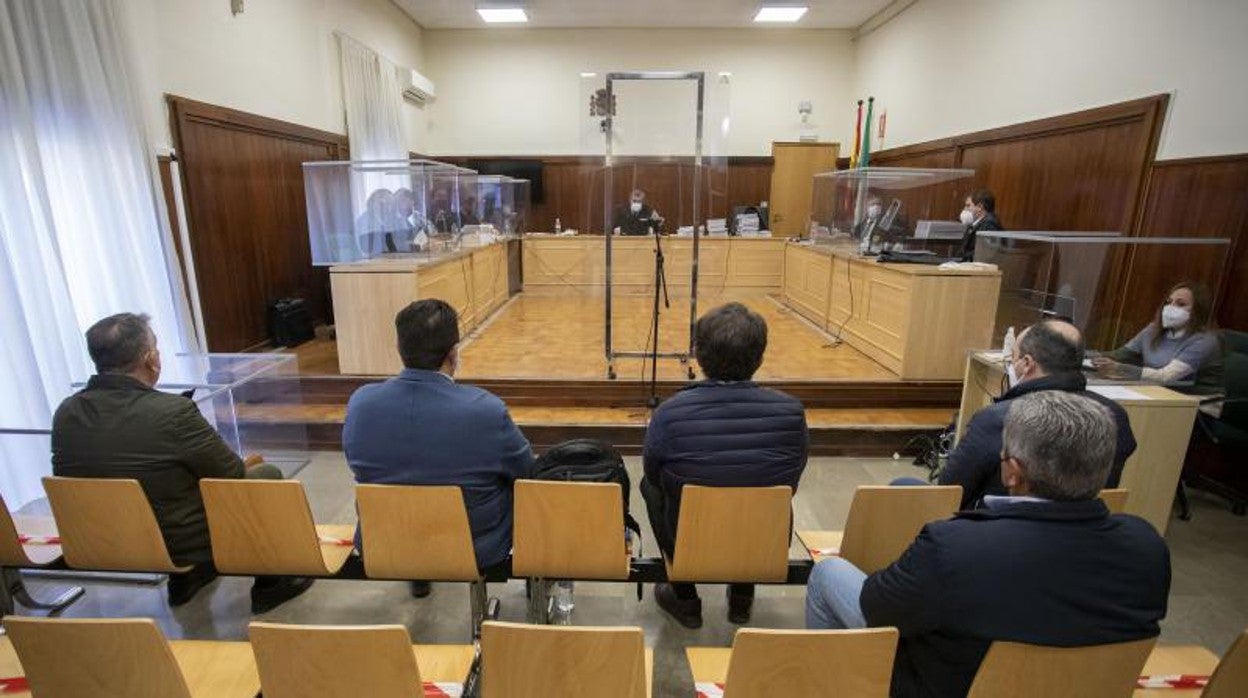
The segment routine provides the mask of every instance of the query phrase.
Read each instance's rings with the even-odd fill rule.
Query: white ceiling
[[[795,26],[800,28],[843,29],[857,28],[879,11],[889,5],[892,0],[779,0],[771,4],[805,4],[811,9],[794,25],[755,25],[752,20],[761,2],[757,0],[517,0],[527,11],[529,18],[528,27],[585,28],[719,28],[765,26]],[[425,29],[477,29],[501,25],[486,25],[477,14],[475,0],[392,0]],[[493,0],[493,4],[504,4],[499,0]]]

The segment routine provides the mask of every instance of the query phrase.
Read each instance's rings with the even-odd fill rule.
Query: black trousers
[[[663,554],[669,559],[674,558],[675,538],[675,530],[669,529],[666,516],[667,506],[666,498],[660,486],[643,477],[639,485],[639,489],[646,506],[648,518],[657,543]],[[698,599],[698,595],[694,583],[671,583],[677,598],[684,600]],[[734,597],[754,598],[754,584],[729,584],[729,594]]]

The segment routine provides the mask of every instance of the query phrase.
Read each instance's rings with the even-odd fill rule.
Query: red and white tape
[[[340,547],[354,546],[354,541],[349,538],[341,538],[322,535],[318,537],[321,544],[327,545],[342,546]]]
[[[430,682],[422,682],[423,694],[425,698],[461,698],[462,694],[462,684],[456,683]]]
[[[699,682],[695,684],[695,698],[722,698],[724,695],[724,683]]]
[[[0,678],[0,694],[9,694],[30,692],[30,687],[26,677],[10,677],[8,678]]]
[[[1209,680],[1210,676],[1198,675],[1175,674],[1171,675],[1142,675],[1137,680],[1137,688],[1144,689],[1200,689],[1206,686]]]
[[[59,536],[40,536],[18,535],[19,544],[26,545],[61,545],[61,540]]]

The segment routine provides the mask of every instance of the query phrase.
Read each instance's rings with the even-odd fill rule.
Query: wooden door
[[[812,178],[815,174],[835,170],[840,144],[831,143],[773,142],[773,167],[770,194],[770,228],[774,236],[806,236],[811,208],[813,182]]]

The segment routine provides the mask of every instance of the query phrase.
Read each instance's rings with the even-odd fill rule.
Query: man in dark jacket
[[[617,209],[615,213],[613,227],[619,230],[621,234],[628,236],[635,236],[646,235],[662,230],[663,220],[652,207],[645,203],[645,192],[639,189],[634,189],[630,195],[630,201],[628,206]]]
[[[53,474],[68,477],[130,478],[138,480],[150,502],[174,564],[195,566],[189,573],[169,575],[168,600],[173,607],[186,603],[216,576],[199,482],[200,478],[238,478],[281,479],[282,471],[252,455],[246,462],[234,454],[200,412],[192,399],[155,390],[161,371],[160,356],[148,316],[124,313],[101,319],[86,332],[87,348],[96,368],[85,389],[63,401],[54,414],[51,439]],[[313,580],[298,578],[258,578],[251,591],[253,613],[262,613],[305,591]]]
[[[1010,402],[999,466],[1010,496],[988,496],[986,509],[961,512],[950,520],[928,524],[896,563],[867,577],[844,559],[831,558],[817,564],[808,583],[807,627],[823,629],[895,626],[901,631],[892,680],[892,696],[964,697],[993,640],[1063,647],[1088,646],[1157,637],[1165,613],[1170,579],[1169,555],[1164,541],[1149,523],[1132,515],[1112,514],[1097,497],[1112,462],[1114,423],[1103,406],[1085,397],[1062,391],[1041,391]]]
[[[960,254],[961,261],[973,261],[976,243],[977,233],[981,231],[1003,231],[1004,229],[995,214],[995,197],[991,191],[986,189],[980,189],[966,197],[964,208],[960,215],[960,220],[966,227],[961,245]]]
[[[761,364],[767,341],[767,326],[762,317],[736,302],[709,311],[698,320],[695,330],[695,354],[707,380],[686,387],[655,410],[646,432],[644,452],[644,477],[639,486],[657,543],[666,556],[673,557],[682,487],[687,484],[710,486],[763,486],[786,485],[795,490],[807,461],[808,435],[803,405],[797,400],[781,392],[759,386],[750,380]],[[688,628],[701,627],[701,601],[693,584],[656,584],[655,596],[659,606]],[[729,620],[735,623],[748,623],[753,599],[753,584],[729,586]]]
[[[994,403],[973,415],[956,447],[938,477],[939,485],[961,485],[963,489],[962,509],[970,509],[978,505],[985,495],[1005,494],[999,468],[1003,426],[1011,401],[1021,396],[1041,391],[1054,390],[1077,393],[1097,401],[1108,409],[1116,424],[1113,464],[1103,486],[1112,488],[1118,485],[1125,461],[1132,455],[1137,445],[1125,410],[1114,401],[1086,389],[1086,380],[1081,371],[1084,349],[1082,337],[1077,328],[1066,322],[1050,320],[1040,322],[1023,331],[1014,346],[1009,366],[1011,388]]]
[[[343,447],[349,465],[359,483],[460,486],[464,495],[478,566],[482,570],[507,561],[512,544],[512,482],[532,474],[533,457],[530,446],[509,415],[501,400],[481,388],[456,384],[453,377],[458,364],[459,325],[456,310],[442,300],[428,299],[412,303],[395,315],[398,347],[405,368],[396,378],[358,388],[349,400],[343,431]],[[428,595],[428,582],[413,583],[413,596]]]

